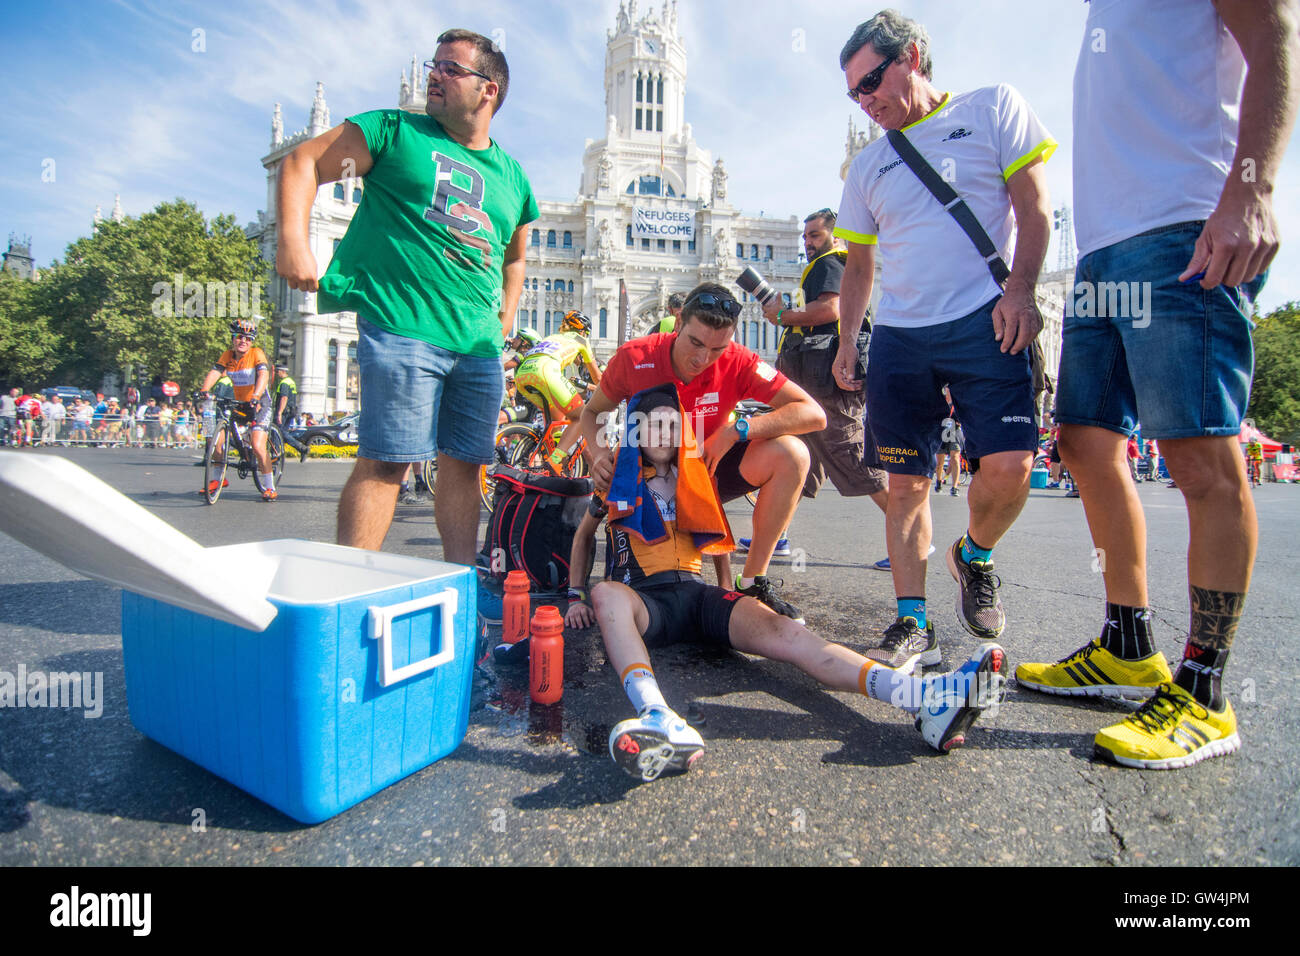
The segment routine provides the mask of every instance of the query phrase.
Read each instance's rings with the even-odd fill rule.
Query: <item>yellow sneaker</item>
[[[1097,732],[1094,743],[1094,756],[1125,766],[1144,769],[1173,769],[1189,766],[1207,758],[1232,753],[1240,748],[1236,718],[1230,703],[1225,698],[1223,711],[1217,712],[1207,709],[1181,687],[1173,683],[1162,685],[1151,699],[1125,720]]]
[[[1096,696],[1125,699],[1141,699],[1150,696],[1160,684],[1172,682],[1172,676],[1166,659],[1160,651],[1138,661],[1129,661],[1118,658],[1102,647],[1098,638],[1055,664],[1023,663],[1016,668],[1015,676],[1020,686],[1046,693],[1071,696]]]

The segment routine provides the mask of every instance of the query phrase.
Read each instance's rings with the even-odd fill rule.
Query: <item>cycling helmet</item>
[[[247,319],[236,319],[230,323],[229,327],[231,336],[242,335],[249,336],[250,341],[255,341],[257,334],[257,326],[255,322]]]
[[[527,327],[520,327],[516,333],[516,337],[524,339],[530,347],[534,346],[541,341],[540,335],[532,329]]]
[[[561,327],[561,331],[577,331],[585,336],[590,334],[592,329],[592,324],[590,319],[583,313],[579,311],[570,311],[565,316]]]

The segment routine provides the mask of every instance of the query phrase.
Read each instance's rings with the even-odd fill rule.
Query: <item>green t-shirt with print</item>
[[[347,118],[362,131],[374,164],[365,180],[363,198],[320,283],[319,312],[354,311],[371,323],[398,335],[425,341],[461,355],[499,356],[503,342],[501,319],[504,252],[517,228],[538,218],[539,210],[524,170],[494,142],[485,150],[469,150],[451,138],[434,118],[391,109],[366,112]]]

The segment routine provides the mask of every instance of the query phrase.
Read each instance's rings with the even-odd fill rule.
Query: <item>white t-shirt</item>
[[[1239,106],[1246,68],[1239,48],[1209,0],[1092,0],[1074,79],[1074,219],[1079,256],[1161,226],[1208,218],[1216,206],[1236,151]]]
[[[961,319],[1002,292],[969,237],[905,164],[883,136],[856,156],[847,174],[835,234],[849,242],[878,244],[884,285],[873,323],[880,326],[923,327]],[[946,97],[939,108],[903,131],[916,149],[964,200],[1010,267],[1014,221],[1005,180],[1036,158],[1049,158],[1058,145],[1015,88],[1002,84]]]

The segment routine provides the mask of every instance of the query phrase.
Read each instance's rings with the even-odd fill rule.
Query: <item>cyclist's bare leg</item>
[[[407,467],[405,462],[386,462],[359,457],[341,493],[338,507],[337,544],[373,550],[380,550],[392,521],[402,477]]]
[[[272,470],[271,462],[267,447],[268,437],[267,432],[258,428],[251,431],[251,442],[258,464],[259,474],[270,474]]]
[[[444,558],[447,562],[474,566],[477,547],[477,535],[480,513],[479,464],[471,464],[442,453],[439,457],[435,494],[435,522],[443,544]]]

